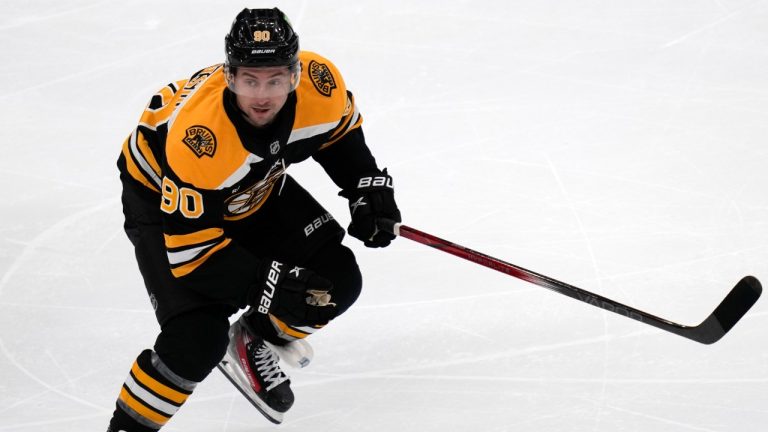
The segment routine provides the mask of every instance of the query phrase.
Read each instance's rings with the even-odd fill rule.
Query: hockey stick
[[[680,324],[652,315],[604,297],[498,259],[390,220],[382,219],[378,221],[379,228],[394,234],[431,247],[551,290],[572,298],[698,342],[705,344],[711,344],[722,338],[746,313],[759,298],[762,291],[761,283],[753,276],[747,276],[741,279],[711,314],[698,325],[690,326]]]

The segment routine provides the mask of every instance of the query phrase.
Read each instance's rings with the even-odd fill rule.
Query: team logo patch
[[[324,96],[330,97],[333,89],[337,88],[334,78],[329,68],[326,64],[316,62],[313,60],[309,62],[308,68],[308,72],[312,82],[316,89]]]
[[[205,155],[212,157],[214,155],[216,148],[216,138],[210,129],[204,126],[196,125],[189,127],[186,131],[186,135],[182,140],[199,158]]]
[[[272,155],[276,155],[279,152],[280,148],[280,143],[279,141],[275,141],[271,143],[269,148]]]

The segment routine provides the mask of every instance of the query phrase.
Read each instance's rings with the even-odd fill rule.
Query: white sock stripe
[[[130,374],[125,382],[125,386],[130,390],[132,394],[144,403],[170,417],[178,411],[179,407],[163,400],[159,398],[138,384]]]
[[[309,334],[312,334],[318,330],[320,330],[317,328],[305,326],[303,327],[291,327],[294,329],[301,332]]]

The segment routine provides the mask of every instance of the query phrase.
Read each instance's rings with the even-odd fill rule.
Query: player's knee
[[[349,266],[335,282],[335,300],[339,311],[337,315],[344,313],[357,299],[361,293],[362,285],[362,276],[356,262],[353,266]]]
[[[316,256],[312,264],[314,270],[331,281],[333,283],[332,300],[336,304],[337,312],[337,316],[343,313],[356,301],[360,294],[362,287],[362,276],[354,255],[350,249],[340,244],[331,244],[323,248]]]
[[[162,360],[173,372],[186,379],[197,381],[201,381],[207,376],[223,357],[229,341],[228,334],[229,325],[228,314],[217,307],[206,307],[183,313],[171,319],[164,325],[155,345],[155,351]]]

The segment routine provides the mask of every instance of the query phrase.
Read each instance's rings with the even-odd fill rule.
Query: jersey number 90
[[[161,210],[166,213],[171,214],[179,210],[183,216],[189,219],[195,219],[200,217],[204,213],[202,195],[196,190],[184,187],[178,188],[176,184],[168,178],[164,177],[162,183],[162,193]]]

